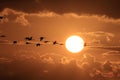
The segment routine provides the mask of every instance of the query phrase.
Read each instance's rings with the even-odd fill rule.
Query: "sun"
[[[68,38],[67,39],[65,45],[68,51],[69,51],[73,53],[77,53],[83,50],[84,46],[84,41],[80,36],[74,35],[72,36],[71,36]]]

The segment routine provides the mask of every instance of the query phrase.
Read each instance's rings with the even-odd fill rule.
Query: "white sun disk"
[[[66,41],[65,45],[68,51],[72,52],[73,53],[77,53],[81,51],[84,47],[84,42],[82,38],[78,36],[74,35],[75,36],[70,36]]]

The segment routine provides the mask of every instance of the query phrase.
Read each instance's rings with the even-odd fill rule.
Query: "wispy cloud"
[[[120,51],[110,51],[103,53],[103,56],[108,55],[114,55],[112,56],[116,55],[114,56],[120,56]]]
[[[112,40],[115,35],[112,33],[100,31],[95,31],[97,32],[80,32],[76,33],[83,37],[86,41],[87,43],[88,41],[88,45],[90,42],[90,44],[94,43],[95,44],[100,44],[98,45],[105,43],[112,41]]]
[[[12,43],[8,40],[0,40],[0,44],[10,44]]]
[[[10,22],[19,23],[23,25],[24,26],[29,26],[29,22],[28,22],[26,18],[25,20],[25,15],[27,15],[23,12],[17,11],[9,8],[5,8],[0,14],[4,16],[6,18],[4,19],[3,19],[2,23],[6,22]]]
[[[13,60],[8,58],[0,57],[0,64],[3,63],[3,64],[7,63],[11,63]]]
[[[90,46],[90,48],[95,48],[108,50],[113,51],[120,51],[120,46],[107,46],[103,45],[101,46]]]
[[[45,11],[41,11],[34,13],[26,13],[21,11],[13,10],[15,9],[5,8],[0,14],[5,16],[6,17],[2,22],[2,23],[5,22],[12,21],[18,23],[19,23],[25,26],[29,26],[30,24],[27,18],[26,17],[36,16],[39,17],[55,17],[62,18],[62,17],[66,18],[70,18],[71,20],[71,18],[89,20],[90,19],[98,21],[107,23],[112,22],[113,23],[120,24],[120,19],[116,19],[110,18],[105,15],[99,16],[101,15],[96,15],[82,14],[81,15],[74,13],[68,13],[60,14],[53,12],[47,11],[43,10]],[[11,16],[13,16],[15,17],[11,19]]]
[[[26,20],[24,15],[21,15],[17,17],[15,21],[17,23],[19,23],[23,25],[24,26],[30,26],[30,24],[27,19]]]

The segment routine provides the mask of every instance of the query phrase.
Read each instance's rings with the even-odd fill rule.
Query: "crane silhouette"
[[[37,47],[41,45],[42,44],[38,43],[36,45]]]
[[[13,41],[13,44],[17,44],[17,41]]]
[[[30,41],[32,40],[32,37],[26,37],[25,40]]]
[[[40,37],[40,41],[41,41],[46,37]]]
[[[1,16],[0,15],[0,19],[3,19],[5,17]]]
[[[57,44],[57,41],[55,41],[54,40],[53,45]]]
[[[50,44],[57,45],[55,44],[61,45],[65,45],[56,41],[52,41],[54,42],[48,40],[44,40],[45,37],[41,37],[40,36],[39,41],[41,41],[46,44],[50,42],[53,42]],[[27,41],[25,41],[26,46],[28,44],[32,44],[31,41],[32,40],[33,40],[33,37],[32,36],[28,37],[30,36],[23,38]],[[37,47],[42,45],[42,44],[38,42],[38,43],[35,42],[35,44]],[[15,40],[11,42],[14,44],[16,44],[19,43]],[[0,35],[0,37],[6,37],[6,35]],[[34,42],[33,42],[33,43],[34,43]]]
[[[0,37],[7,37],[5,35],[1,35]]]
[[[49,41],[44,41],[44,43],[47,43],[51,41]]]
[[[30,42],[26,42],[26,44],[32,44]]]
[[[54,41],[53,44],[54,45],[58,44],[59,45],[64,45],[61,43],[56,42],[58,41]]]

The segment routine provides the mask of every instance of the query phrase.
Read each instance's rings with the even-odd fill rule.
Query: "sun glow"
[[[84,46],[84,41],[80,36],[74,35],[72,36],[71,36],[68,38],[67,39],[65,45],[68,51],[69,51],[73,53],[77,53],[83,50]]]

